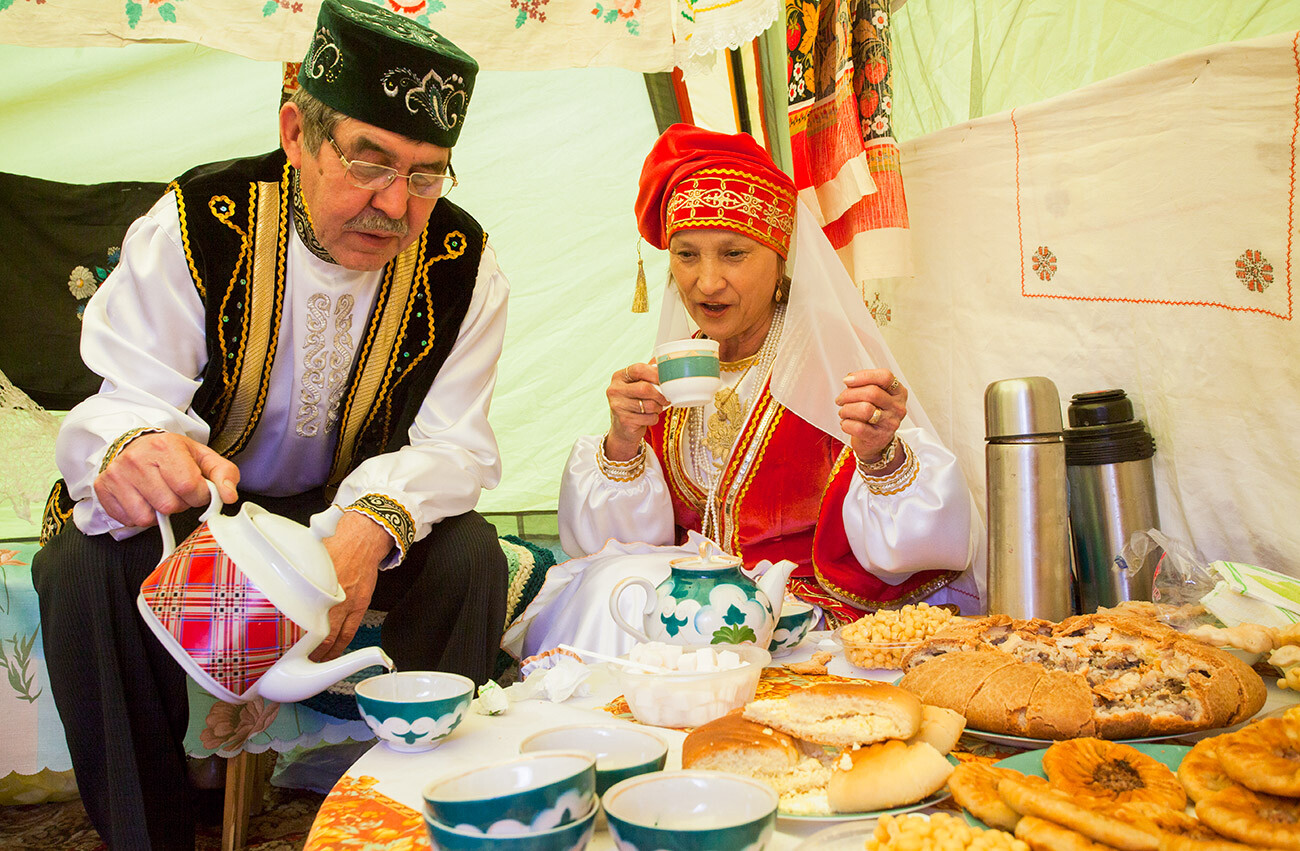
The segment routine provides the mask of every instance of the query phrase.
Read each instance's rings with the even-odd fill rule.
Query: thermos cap
[[[1069,425],[1073,427],[1102,425],[1126,422],[1134,419],[1134,411],[1132,402],[1121,388],[1109,390],[1074,394],[1071,398],[1067,412]]]
[[[1141,421],[1135,420],[1132,402],[1122,389],[1076,394],[1072,397],[1067,413],[1070,426],[1064,433],[1067,466],[1097,466],[1144,460],[1152,457],[1155,452],[1154,439]]]
[[[985,401],[986,438],[991,439],[1060,435],[1063,429],[1060,397],[1055,384],[1048,378],[1040,376],[995,381],[986,388]]]

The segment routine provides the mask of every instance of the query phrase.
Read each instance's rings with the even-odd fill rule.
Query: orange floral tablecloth
[[[330,849],[384,849],[388,851],[407,851],[430,848],[420,813],[388,797],[376,789],[377,779],[369,776],[353,777],[345,775],[333,788],[322,805],[304,846],[304,851],[326,851]],[[832,675],[811,675],[797,674],[784,668],[765,668],[756,691],[756,699],[781,697],[814,684],[832,682],[853,683],[863,680]],[[964,735],[952,755],[958,760],[995,762],[1020,750],[996,745]],[[619,719],[635,722],[622,695],[600,708]],[[936,806],[956,811],[959,807],[949,798]]]

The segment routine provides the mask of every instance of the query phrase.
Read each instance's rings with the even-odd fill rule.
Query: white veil
[[[771,392],[779,403],[832,437],[847,444],[847,435],[841,430],[834,400],[845,387],[843,379],[848,373],[867,368],[889,368],[904,386],[909,386],[858,291],[812,212],[799,200],[789,265],[792,284],[781,339],[772,371]],[[656,343],[687,337],[696,329],[671,278],[665,288]],[[934,434],[933,427],[918,401],[909,397],[904,425],[918,426]]]

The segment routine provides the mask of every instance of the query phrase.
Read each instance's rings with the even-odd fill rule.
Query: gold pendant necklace
[[[714,398],[715,412],[708,418],[707,429],[706,446],[715,459],[726,459],[741,429],[744,413],[739,394],[739,386],[746,376],[743,374],[735,386],[722,388],[717,391]]]

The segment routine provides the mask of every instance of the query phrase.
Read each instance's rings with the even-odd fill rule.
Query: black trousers
[[[194,800],[187,783],[183,741],[188,723],[187,676],[146,626],[135,605],[140,586],[159,561],[162,543],[156,527],[120,542],[107,535],[85,536],[71,522],[33,557],[32,578],[39,597],[42,633],[51,689],[63,724],[80,793],[90,819],[111,850],[192,849],[194,844]],[[493,527],[474,511],[436,523],[429,535],[414,544],[401,564],[380,574],[370,608],[387,612],[380,642],[400,670],[440,670],[462,674],[481,684],[492,676],[506,614],[507,563]],[[246,497],[269,510],[304,522],[327,504],[320,493],[288,498]],[[178,544],[198,524],[199,509],[171,517]]]

